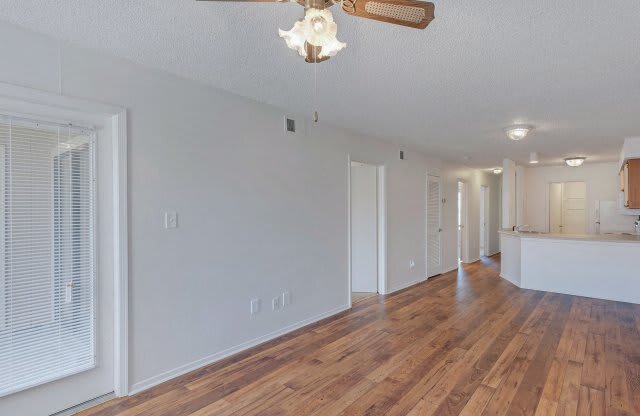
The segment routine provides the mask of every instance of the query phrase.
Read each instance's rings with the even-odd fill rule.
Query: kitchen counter
[[[521,232],[506,230],[502,230],[498,232],[502,234],[514,236],[521,238],[535,238],[542,239],[565,240],[591,241],[608,242],[620,242],[624,243],[629,242],[634,243],[632,242],[640,243],[640,235],[622,233],[600,234],[557,234],[549,233],[527,232]]]
[[[638,261],[640,257],[640,236],[620,234],[581,235],[551,234],[505,231],[500,231],[501,249],[501,276],[519,287],[575,295],[634,303],[640,304],[640,269]]]

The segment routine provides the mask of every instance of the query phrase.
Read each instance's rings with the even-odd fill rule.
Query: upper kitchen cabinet
[[[619,206],[626,215],[640,215],[640,137],[625,139],[620,158],[620,191]]]
[[[640,159],[629,159],[626,160],[620,173],[621,177],[622,192],[624,193],[624,207],[631,209],[640,209]]]

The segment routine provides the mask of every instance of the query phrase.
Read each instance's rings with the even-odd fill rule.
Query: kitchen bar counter
[[[624,243],[629,242],[634,243],[640,243],[640,235],[623,233],[599,234],[556,234],[548,233],[528,232],[526,231],[522,232],[503,230],[498,232],[502,234],[514,236],[521,238],[535,238],[542,239],[565,240],[588,241],[611,242],[620,242]]]
[[[640,236],[620,234],[585,235],[546,234],[522,232],[500,231],[501,247],[501,276],[522,288],[539,290],[634,303],[640,304]]]

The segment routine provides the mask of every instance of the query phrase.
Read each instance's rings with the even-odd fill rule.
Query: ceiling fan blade
[[[281,3],[298,2],[295,0],[195,0],[198,1],[221,2],[276,2]]]
[[[435,7],[433,3],[411,0],[342,0],[342,8],[347,14],[394,24],[401,25],[414,28],[423,29],[434,19],[434,11]]]

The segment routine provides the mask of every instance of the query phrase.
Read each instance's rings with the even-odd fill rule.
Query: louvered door
[[[426,195],[426,252],[427,278],[441,273],[442,261],[441,245],[442,231],[441,216],[442,204],[441,181],[440,177],[429,175],[427,176]]]

